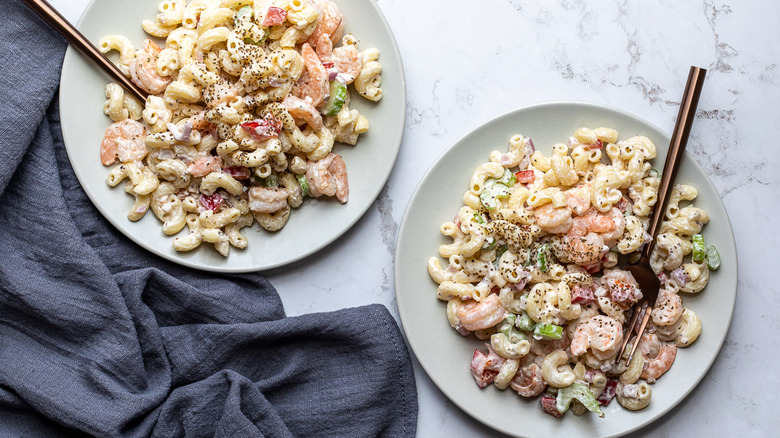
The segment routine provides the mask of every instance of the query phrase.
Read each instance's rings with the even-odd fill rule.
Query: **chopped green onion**
[[[505,169],[504,173],[496,182],[504,185],[508,187],[511,187],[516,183],[517,179],[515,175],[509,169]]]
[[[296,177],[301,188],[302,192],[302,196],[305,197],[309,195],[310,191],[308,183],[304,174],[297,174]]]
[[[503,199],[509,196],[509,189],[505,184],[496,183],[495,184],[485,187],[480,195],[480,200],[483,206],[489,210],[492,210],[496,208],[498,199]]]
[[[577,399],[582,405],[590,411],[598,414],[602,416],[604,415],[600,408],[597,400],[589,389],[587,385],[579,382],[573,382],[570,386],[559,389],[556,398],[556,408],[560,413],[564,413],[569,407],[573,399]]]
[[[563,327],[554,324],[544,323],[538,323],[534,328],[533,334],[534,338],[546,340],[561,339],[563,332]]]
[[[322,111],[322,115],[331,116],[336,115],[342,108],[345,103],[347,94],[347,89],[346,85],[342,84],[338,80],[330,81],[330,97],[325,107]]]
[[[705,260],[706,254],[706,249],[704,239],[702,234],[694,234],[692,237],[692,257],[693,261],[697,262],[701,262]]]
[[[278,179],[276,175],[272,174],[262,179],[262,185],[265,187],[278,187]]]
[[[259,45],[265,42],[270,32],[266,30],[265,29],[262,38],[258,41],[256,41],[249,37],[245,37],[243,40],[245,44],[254,45]]]
[[[536,324],[530,316],[524,311],[516,320],[515,325],[516,328],[523,331],[530,331],[534,330]]]
[[[501,257],[508,249],[507,245],[506,244],[502,244],[498,246],[496,250],[496,261],[501,258]]]
[[[244,6],[238,10],[234,16],[234,26],[238,26],[239,23],[251,20],[252,12],[252,6]]]
[[[550,248],[550,243],[543,243],[537,250],[537,265],[541,272],[547,272],[549,268],[548,265],[548,260]]]
[[[473,216],[475,221],[480,224],[484,225],[486,222],[481,213],[475,212]]]
[[[719,253],[717,249],[714,245],[708,245],[706,249],[706,255],[708,267],[711,270],[717,270],[720,266],[721,262],[720,261],[720,257]]]
[[[488,237],[486,238],[486,242],[483,246],[483,249],[487,250],[491,250],[496,247],[498,240],[492,237]]]

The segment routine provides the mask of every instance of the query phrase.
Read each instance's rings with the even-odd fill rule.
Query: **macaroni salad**
[[[351,87],[363,98],[376,102],[382,98],[379,53],[374,47],[359,51],[355,37],[343,33],[344,19],[336,4],[328,0],[171,0],[161,2],[155,21],[145,20],[142,28],[153,37],[166,40],[162,48],[150,38],[138,50],[126,36],[108,35],[98,43],[102,53],[119,52],[118,67],[150,96],[143,105],[128,96],[118,84],[107,84],[104,111],[114,122],[107,129],[100,148],[101,162],[111,168],[106,182],[113,187],[126,180],[124,190],[136,199],[127,219],[138,221],[151,209],[166,235],[178,234],[186,225],[190,232],[173,240],[175,251],[189,251],[208,241],[225,257],[231,246],[244,249],[248,241],[241,231],[256,221],[266,230],[277,231],[285,225],[293,208],[298,208],[306,197],[335,196],[341,204],[348,201],[349,187],[345,161],[331,150],[335,142],[353,145],[370,127],[366,117],[350,107]]]
[[[651,239],[646,231],[660,181],[658,172],[647,162],[656,156],[656,147],[647,137],[637,136],[619,141],[616,130],[608,128],[579,128],[565,144],[556,144],[550,156],[535,150],[532,140],[517,134],[510,139],[507,152],[494,151],[473,173],[461,207],[452,221],[441,224],[441,232],[453,241],[439,246],[439,256],[428,259],[428,273],[438,285],[437,297],[445,301],[448,323],[464,337],[471,334],[486,342],[486,349],[475,349],[471,362],[471,374],[481,389],[492,383],[500,389],[510,388],[524,397],[541,396],[542,410],[558,418],[570,408],[576,416],[591,411],[603,416],[600,406],[607,405],[615,397],[624,408],[637,411],[651,403],[651,385],[672,367],[678,348],[690,346],[701,333],[701,321],[694,311],[683,307],[681,293],[696,294],[707,285],[710,269],[717,269],[720,262],[716,247],[705,245],[701,231],[710,219],[705,211],[690,204],[698,196],[695,187],[677,184],[670,199],[650,262],[662,283],[646,334],[640,339],[636,355],[626,364],[629,348],[621,359],[616,357],[635,303],[643,297],[632,274],[618,267],[618,258],[624,256],[635,262],[641,247]]]

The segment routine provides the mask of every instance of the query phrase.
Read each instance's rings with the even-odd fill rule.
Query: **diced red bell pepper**
[[[591,288],[589,287],[574,286],[572,290],[572,294],[571,303],[576,304],[586,305],[595,301],[595,297]]]
[[[607,379],[607,383],[603,391],[599,396],[597,400],[600,404],[604,406],[608,405],[615,396],[617,391],[618,381],[613,379]]]
[[[517,178],[517,182],[525,184],[532,183],[535,181],[535,174],[534,170],[522,170],[515,173],[515,177]]]
[[[323,66],[327,69],[333,68],[336,65],[332,62],[328,61],[324,61],[323,63],[322,61]]]
[[[241,166],[232,166],[221,169],[226,173],[232,177],[237,180],[245,180],[249,178],[251,174],[251,170],[249,168]]]
[[[265,27],[280,25],[286,20],[287,15],[287,11],[281,8],[270,6],[262,23],[262,26]]]
[[[200,201],[203,206],[207,209],[213,211],[217,211],[222,204],[224,200],[220,194],[216,192],[209,196],[202,194],[200,196]]]
[[[282,123],[270,114],[268,114],[262,119],[257,119],[239,124],[255,141],[262,141],[277,137],[282,127]]]
[[[563,414],[559,412],[556,406],[556,398],[554,397],[545,395],[541,397],[541,403],[543,411],[548,414],[556,418],[561,418]]]

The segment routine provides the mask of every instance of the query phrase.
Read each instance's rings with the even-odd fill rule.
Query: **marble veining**
[[[780,58],[780,2],[707,0],[691,1],[566,0],[550,1],[500,0],[425,0],[377,0],[394,33],[403,58],[408,89],[405,137],[394,170],[375,203],[353,228],[331,246],[289,268],[281,268],[265,273],[282,297],[288,315],[296,315],[375,303],[385,304],[397,319],[393,278],[396,235],[409,198],[426,170],[454,141],[487,120],[524,105],[557,100],[581,100],[615,106],[631,112],[671,132],[690,64],[709,69],[687,151],[704,169],[720,193],[733,225],[739,257],[739,272],[738,297],[730,331],[718,357],[700,385],[680,405],[651,426],[631,436],[673,437],[682,436],[772,436],[780,427],[780,416],[773,414],[773,389],[780,385],[778,374],[768,370],[780,360],[780,341],[773,335],[780,326],[780,298],[771,275],[777,268],[774,253],[780,244],[775,222],[780,213],[780,154],[776,149],[780,112],[777,63]],[[413,358],[419,397],[418,437],[503,437],[457,409],[435,386]],[[70,20],[75,22],[90,0],[50,0]]]

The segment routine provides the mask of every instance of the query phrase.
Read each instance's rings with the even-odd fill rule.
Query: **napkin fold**
[[[222,275],[189,270],[152,255],[123,236],[100,215],[77,182],[63,145],[56,94],[66,43],[17,0],[7,3],[0,18],[0,420],[0,436],[103,436],[337,437],[414,436],[417,417],[416,392],[410,357],[396,322],[383,305],[373,305],[287,318],[278,293],[260,274]]]

